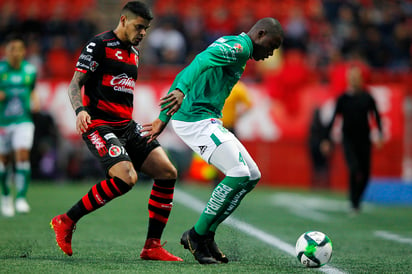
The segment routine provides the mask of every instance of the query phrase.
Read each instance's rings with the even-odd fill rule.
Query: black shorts
[[[99,126],[83,134],[82,136],[92,154],[98,158],[105,171],[107,176],[110,168],[117,163],[123,161],[131,161],[137,171],[140,171],[141,166],[152,150],[160,145],[157,140],[147,143],[148,138],[141,135],[140,131],[141,127],[139,124],[132,120],[127,125],[119,127],[105,126]]]

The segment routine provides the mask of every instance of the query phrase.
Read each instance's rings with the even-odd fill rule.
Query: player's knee
[[[256,166],[252,168],[250,168],[250,180],[253,181],[259,181],[261,177],[261,173],[258,167]]]
[[[163,179],[176,179],[178,175],[177,169],[172,165],[174,164],[169,164],[171,165],[168,165],[164,173],[165,173],[164,176],[165,178]]]
[[[138,175],[133,166],[130,162],[121,162],[112,167],[109,172],[110,177],[117,177],[123,181],[127,184],[131,186],[135,185],[138,179]]]
[[[251,175],[249,170],[248,167],[242,164],[243,165],[238,165],[229,169],[226,173],[226,176],[233,177],[250,177],[250,175]]]

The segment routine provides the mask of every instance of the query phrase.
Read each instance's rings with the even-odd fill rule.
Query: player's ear
[[[121,22],[122,27],[125,27],[127,20],[127,16],[125,15],[121,15],[120,20],[120,24]]]

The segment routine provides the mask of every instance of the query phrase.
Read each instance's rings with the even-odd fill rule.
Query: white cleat
[[[17,213],[29,213],[30,211],[30,207],[25,198],[17,198],[15,204]]]
[[[11,196],[2,196],[1,199],[1,212],[4,217],[13,217],[15,214],[15,210],[13,204],[13,200]]]

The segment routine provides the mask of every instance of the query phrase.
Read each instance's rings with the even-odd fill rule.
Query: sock
[[[213,191],[211,196],[205,208],[194,227],[195,231],[200,235],[204,235],[208,234],[210,229],[212,225],[224,215],[226,211],[229,207],[232,201],[236,195],[241,189],[245,187],[246,183],[250,181],[248,176],[242,177],[232,177],[226,176],[216,187]]]
[[[28,161],[24,161],[26,162],[20,162],[16,163],[16,170],[15,177],[16,187],[17,193],[16,198],[25,198],[27,193],[29,182],[30,182],[31,170],[30,162]]]
[[[173,197],[175,184],[176,180],[174,179],[164,180],[160,180],[158,179],[154,182],[150,196],[148,205],[149,217],[149,223],[148,228],[147,239],[152,238],[160,239],[164,229],[167,223],[173,204]]]
[[[213,236],[219,224],[223,222],[226,218],[230,216],[240,204],[242,200],[246,195],[248,193],[254,188],[260,179],[261,178],[254,180],[249,180],[249,181],[246,186],[239,191],[234,197],[230,203],[230,205],[225,212],[221,217],[216,219],[214,223],[210,226],[209,231],[209,235],[211,232]]]
[[[4,163],[0,162],[0,182],[2,190],[2,195],[7,196],[10,194],[10,189],[8,184],[7,183],[7,169]]]
[[[97,184],[93,186],[87,194],[81,199],[67,212],[67,216],[76,223],[80,218],[89,213],[103,206],[108,202],[119,196],[120,196],[128,192],[132,187],[119,178],[115,177],[110,179],[104,180]]]

